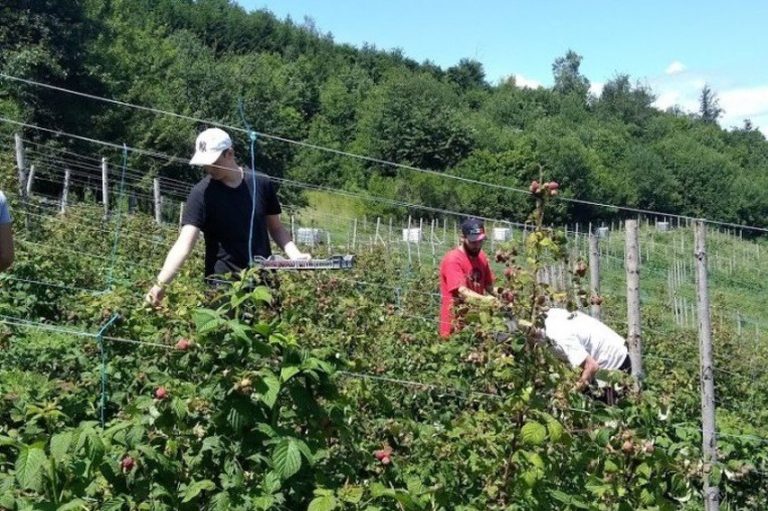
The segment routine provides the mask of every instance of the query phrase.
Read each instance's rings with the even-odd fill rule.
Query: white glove
[[[292,240],[283,247],[284,252],[290,260],[309,260],[312,258],[311,254],[301,252]]]

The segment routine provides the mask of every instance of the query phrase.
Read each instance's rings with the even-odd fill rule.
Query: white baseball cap
[[[217,128],[209,128],[200,133],[197,138],[195,148],[197,150],[190,161],[190,165],[211,165],[218,159],[222,152],[228,149],[233,145],[230,137],[224,130]]]

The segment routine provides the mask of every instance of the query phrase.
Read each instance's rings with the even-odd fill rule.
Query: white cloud
[[[724,127],[729,128],[734,126],[739,127],[743,126],[744,119],[750,119],[755,127],[759,129],[768,137],[768,85],[755,87],[726,90],[718,93],[720,107],[725,111],[720,123]]]
[[[677,106],[686,111],[692,112],[698,110],[698,96],[701,90],[693,83],[688,83],[677,86],[655,87],[654,91],[657,95],[657,99],[652,105],[661,110],[665,110],[671,107]]]
[[[534,79],[530,79],[520,74],[515,74],[517,75],[513,75],[515,80],[516,85],[523,88],[529,88],[533,89],[537,88],[542,87],[542,83]]]
[[[599,97],[602,93],[605,84],[602,82],[591,82],[590,85],[589,92],[593,95]]]
[[[668,75],[676,75],[681,73],[686,70],[686,66],[678,60],[675,60],[666,68],[665,73]]]
[[[756,87],[726,90],[718,94],[720,101],[720,106],[725,110],[727,115],[732,116],[747,117],[754,115],[768,114],[768,86],[760,86]]]
[[[720,125],[726,129],[743,126],[744,119],[750,119],[755,127],[768,136],[768,85],[727,89],[720,89],[714,84],[709,84],[719,99],[719,106],[725,111],[720,119]],[[704,83],[710,83],[700,76],[685,78],[677,76],[662,78],[653,85],[653,89],[657,96],[654,106],[659,109],[664,110],[670,107],[677,106],[687,112],[697,112],[699,107],[699,99]]]

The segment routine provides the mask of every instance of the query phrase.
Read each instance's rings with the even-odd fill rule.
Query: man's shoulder
[[[209,175],[199,180],[192,188],[190,193],[199,192],[203,192],[211,185],[212,181]]]
[[[454,248],[445,253],[441,262],[445,262],[457,260],[464,260],[463,254],[464,255],[460,248]]]
[[[264,190],[272,185],[272,178],[266,173],[259,171],[254,171],[243,167],[243,180],[250,191],[254,186],[258,190]]]

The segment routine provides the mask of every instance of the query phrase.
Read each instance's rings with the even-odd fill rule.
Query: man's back
[[[545,321],[545,328],[546,336],[554,341],[558,352],[574,367],[580,366],[588,354],[592,356],[602,369],[615,370],[620,368],[627,356],[627,350],[624,339],[608,326],[586,314],[577,311],[571,312],[561,308],[551,308],[547,313]]]

